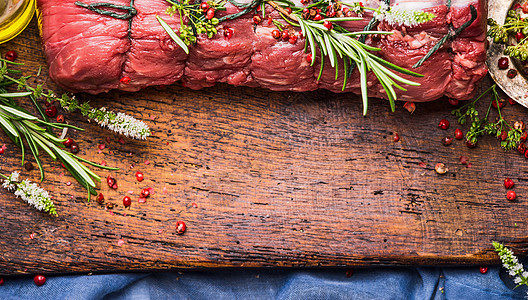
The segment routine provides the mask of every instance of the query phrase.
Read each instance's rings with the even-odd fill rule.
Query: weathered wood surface
[[[146,121],[153,130],[153,136],[146,142],[127,140],[121,145],[116,135],[85,122],[79,114],[67,114],[66,119],[87,131],[70,135],[80,143],[82,157],[122,168],[115,172],[96,170],[103,178],[110,174],[118,178],[119,190],[113,191],[103,182],[101,189],[108,201],[117,205],[111,212],[93,201],[88,204],[85,191],[54,161],[44,158],[47,177],[42,185],[54,194],[59,218],[36,212],[4,190],[0,190],[0,274],[50,273],[162,269],[195,267],[326,266],[437,264],[484,264],[497,262],[491,247],[491,240],[504,241],[522,253],[528,245],[527,222],[528,202],[527,161],[515,152],[503,153],[493,138],[482,139],[477,149],[468,149],[461,140],[445,148],[440,141],[457,127],[449,111],[453,108],[444,100],[419,105],[412,116],[399,103],[396,113],[391,113],[387,102],[372,100],[368,117],[362,118],[359,98],[349,94],[338,95],[323,91],[312,93],[281,93],[222,85],[196,92],[176,85],[165,88],[150,88],[138,93],[112,93],[98,96],[78,95],[97,107],[102,106],[129,113]],[[45,65],[35,24],[13,41],[0,46],[1,53],[11,49],[17,50],[24,70],[34,74],[39,65]],[[23,176],[38,181],[38,170],[27,172],[20,165],[21,152],[1,132],[0,143],[9,147],[0,158],[3,174],[19,169]],[[514,202],[507,202],[502,180],[506,177],[514,178],[519,199]],[[526,119],[526,109],[518,105],[506,107],[505,113],[509,119]],[[140,188],[153,187],[156,193],[143,204],[137,202]],[[175,222],[183,219],[189,228],[184,235],[176,235]],[[439,162],[447,164],[449,172],[442,176],[435,173],[434,165]],[[446,117],[453,123],[449,131],[438,130],[437,123]],[[129,210],[122,207],[122,197],[132,192],[133,203]],[[467,156],[472,165],[470,169],[458,162],[461,155]],[[41,80],[50,88],[55,88],[43,69]],[[140,183],[133,177],[136,171],[144,172],[146,179]],[[402,137],[399,143],[392,142],[395,131]],[[108,146],[99,154],[98,145],[102,143]]]

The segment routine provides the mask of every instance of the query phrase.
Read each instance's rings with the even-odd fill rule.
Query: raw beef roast
[[[320,56],[313,67],[308,63],[304,49],[304,40],[299,40],[296,44],[275,40],[271,33],[276,27],[266,21],[253,28],[252,13],[234,20],[221,23],[218,27],[218,34],[213,38],[199,37],[197,43],[191,47],[188,55],[171,39],[155,18],[158,14],[177,32],[180,22],[178,15],[170,16],[165,13],[169,3],[163,0],[135,0],[133,4],[138,13],[129,21],[102,15],[74,4],[75,0],[37,0],[41,16],[43,45],[49,66],[49,73],[52,79],[69,91],[95,94],[115,89],[133,92],[151,85],[169,85],[181,79],[188,88],[197,89],[212,86],[217,82],[255,87],[262,87],[277,91],[309,91],[322,88],[337,92],[342,92],[343,72],[341,67],[339,78],[335,79],[335,72],[327,60],[321,79],[317,81],[320,65]],[[399,100],[428,101],[444,96],[463,100],[472,98],[476,83],[488,72],[485,65],[487,0],[451,0],[451,7],[446,6],[449,0],[393,0],[392,4],[403,8],[420,9],[434,13],[436,17],[432,21],[412,27],[392,26],[384,22],[379,23],[377,28],[394,33],[374,40],[369,37],[366,42],[382,49],[377,55],[400,66],[422,74],[423,78],[404,76],[422,85],[415,87],[407,87],[408,91],[399,95]],[[471,19],[470,5],[474,6],[478,13],[477,19],[454,39],[446,43],[420,67],[411,69],[448,31],[452,31]],[[386,94],[374,75],[369,74],[369,96],[386,98]],[[342,23],[349,31],[361,31],[372,17],[365,13],[363,20]],[[359,93],[359,72],[355,70],[344,91]],[[282,23],[282,18],[271,7],[267,7],[268,14]],[[228,2],[224,14],[230,14],[240,10]],[[233,30],[233,36],[229,39],[224,39],[224,30],[227,26]],[[129,5],[131,0],[105,0],[114,4]],[[363,1],[365,6],[378,7],[378,0]],[[130,77],[130,83],[119,82],[124,77]],[[84,0],[85,3],[103,2],[99,0]]]

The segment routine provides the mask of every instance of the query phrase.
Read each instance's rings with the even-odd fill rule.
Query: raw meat
[[[128,20],[122,20],[98,14],[74,4],[75,0],[37,0],[41,15],[43,47],[47,58],[51,78],[64,88],[73,92],[86,92],[95,94],[115,89],[127,91],[137,91],[151,85],[169,85],[181,79],[188,88],[197,89],[212,86],[218,82],[255,87],[262,87],[277,91],[310,91],[321,88],[341,93],[343,74],[341,69],[337,81],[328,61],[321,77],[318,81],[320,56],[313,67],[308,64],[304,50],[304,40],[300,40],[295,44],[274,40],[271,33],[275,26],[265,21],[254,29],[252,25],[252,14],[221,23],[215,38],[198,37],[198,43],[192,46],[188,55],[174,43],[156,20],[157,14],[177,31],[180,21],[177,15],[171,17],[165,13],[168,3],[163,0],[135,0],[137,15],[132,18],[130,30]],[[380,48],[379,56],[398,65],[422,74],[423,78],[403,76],[421,84],[417,87],[409,87],[407,92],[399,92],[399,100],[430,101],[443,96],[464,100],[472,98],[477,82],[488,72],[485,65],[487,4],[485,0],[451,0],[451,6],[447,7],[448,0],[397,0],[390,3],[401,8],[420,9],[434,13],[437,17],[430,22],[413,27],[391,26],[383,21],[378,25],[378,29],[395,32],[378,40],[367,39],[367,43]],[[478,18],[455,39],[448,42],[419,68],[411,69],[448,31],[459,27],[470,19],[470,4],[478,10]],[[386,98],[385,92],[373,74],[369,74],[369,96]],[[356,69],[346,85],[345,92],[360,93],[359,74]],[[352,31],[362,30],[372,16],[366,13],[363,21],[347,22],[343,26]],[[240,10],[228,2],[224,14],[234,13]],[[277,12],[268,7],[266,12],[275,19],[283,22]],[[227,26],[233,30],[233,36],[228,40],[224,38],[224,30]],[[130,0],[106,0],[115,4],[130,5]],[[366,6],[378,7],[378,0],[363,1]],[[131,79],[130,83],[121,83],[120,79],[126,76]],[[99,0],[84,0],[85,3],[102,2]]]

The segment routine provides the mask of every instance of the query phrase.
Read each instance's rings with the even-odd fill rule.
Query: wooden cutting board
[[[70,134],[80,144],[82,157],[122,168],[118,171],[95,170],[103,179],[100,190],[115,207],[109,210],[93,201],[88,203],[85,190],[55,162],[43,155],[47,178],[41,185],[53,194],[59,217],[55,218],[35,211],[6,191],[0,189],[0,274],[49,273],[138,270],[207,267],[314,267],[325,266],[490,264],[498,262],[490,246],[493,239],[504,242],[521,252],[527,249],[528,174],[527,159],[515,152],[503,152],[494,138],[483,138],[476,149],[468,149],[464,142],[455,140],[449,148],[441,145],[441,139],[459,127],[446,100],[418,105],[413,115],[403,109],[403,102],[398,103],[396,113],[391,113],[387,101],[372,99],[367,118],[361,116],[361,101],[354,95],[320,91],[308,93],[283,93],[223,85],[196,92],[176,85],[164,88],[150,88],[138,93],[114,92],[97,96],[77,95],[82,100],[89,100],[94,107],[104,106],[127,113],[146,121],[154,133],[147,141],[118,140],[118,136],[87,122],[77,113],[66,114],[67,121],[87,130]],[[61,91],[48,79],[36,24],[32,24],[22,35],[0,47],[2,55],[8,50],[17,50],[26,74],[35,74],[39,66],[43,66],[42,75],[34,80]],[[12,145],[5,134],[0,133],[0,145],[5,143],[8,148],[0,159],[3,174],[21,170],[22,177],[38,181],[38,170],[26,171],[20,166],[21,152]],[[525,107],[508,105],[503,111],[507,118],[527,121]],[[510,176],[516,183],[517,202],[506,201],[503,179]],[[150,186],[156,191],[145,203],[138,203],[139,191]],[[111,191],[103,178],[109,175],[117,177],[119,188]],[[437,174],[433,168],[437,162],[445,163],[450,171],[444,175]],[[178,220],[186,221],[187,233],[176,235],[175,225]],[[447,132],[436,126],[443,117],[453,124]],[[122,198],[129,194],[134,202],[128,210],[123,207]],[[144,182],[136,182],[134,173],[141,170],[145,175]],[[460,156],[466,156],[472,164],[469,168],[459,162]],[[395,132],[402,138],[399,143],[392,142]],[[99,152],[98,144],[105,144],[106,148]]]

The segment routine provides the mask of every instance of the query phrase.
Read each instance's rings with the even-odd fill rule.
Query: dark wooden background
[[[515,152],[504,153],[495,138],[483,138],[476,149],[468,149],[463,141],[455,141],[447,148],[440,141],[459,127],[450,113],[452,108],[445,99],[417,106],[414,115],[407,112],[400,101],[396,113],[390,113],[388,102],[372,99],[368,117],[361,117],[361,101],[354,95],[321,91],[309,93],[282,93],[223,85],[195,92],[175,84],[166,88],[150,88],[138,93],[114,92],[97,96],[77,95],[97,107],[106,106],[116,111],[123,111],[143,120],[152,128],[153,136],[146,141],[125,140],[124,145],[118,142],[119,136],[85,121],[78,113],[66,114],[67,121],[87,130],[69,134],[80,144],[82,156],[96,162],[106,161],[108,165],[120,167],[120,171],[95,170],[104,180],[100,190],[115,208],[111,210],[87,200],[85,191],[55,162],[43,155],[47,178],[41,185],[53,194],[59,217],[54,218],[34,210],[5,190],[0,190],[0,274],[57,273],[211,267],[311,267],[328,266],[489,264],[498,262],[490,242],[494,240],[505,242],[522,255],[528,246],[527,221],[528,203],[527,160]],[[43,66],[42,75],[35,80],[55,89],[47,75],[36,24],[34,21],[22,35],[0,47],[2,55],[8,50],[17,50],[25,74],[35,74],[39,66]],[[0,158],[1,172],[22,171],[22,177],[38,181],[38,170],[26,171],[20,166],[21,152],[10,143],[5,134],[0,133],[0,143],[9,147]],[[527,121],[525,108],[518,105],[504,108],[506,119]],[[517,202],[506,201],[503,179],[510,176],[516,182]],[[139,191],[150,186],[156,191],[144,204],[138,203]],[[104,179],[108,174],[117,177],[119,190],[109,190]],[[175,222],[184,220],[189,228],[184,235],[176,235]],[[437,174],[433,168],[437,162],[445,163],[450,171],[444,175]],[[453,124],[447,132],[436,126],[443,117]],[[122,197],[131,193],[133,204],[128,210],[122,206]],[[459,156],[467,156],[472,165],[471,169],[459,163]],[[136,171],[143,171],[146,179],[140,183],[133,177]],[[393,143],[393,133],[398,133],[402,141]],[[100,143],[107,144],[102,153],[97,150]]]

